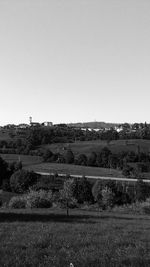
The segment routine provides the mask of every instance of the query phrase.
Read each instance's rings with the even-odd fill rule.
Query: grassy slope
[[[34,164],[38,164],[42,162],[42,158],[38,156],[23,155],[15,154],[0,154],[1,157],[8,162],[12,163],[10,162],[21,160],[23,164],[23,166],[28,166]]]
[[[93,151],[98,152],[100,152],[103,147],[108,146],[108,147],[112,152],[117,153],[121,151],[136,151],[137,153],[137,145],[139,145],[141,150],[142,151],[149,152],[150,150],[150,140],[134,139],[136,140],[121,140],[111,141],[108,145],[107,141],[96,140],[94,141],[79,141],[74,143],[66,144],[63,143],[53,144],[45,146],[43,147],[47,147],[56,153],[57,152],[63,153],[64,152],[64,148],[71,148],[72,150],[75,154],[79,154],[83,153],[87,155],[91,152]]]
[[[81,166],[68,164],[50,163],[40,163],[42,164],[31,165],[25,168],[27,169],[42,172],[46,172],[55,173],[55,172],[67,174],[88,175],[91,176],[93,175],[96,176],[102,176],[119,177],[123,177],[123,176],[120,171],[117,170],[104,168],[92,167]]]
[[[64,210],[57,210],[52,209],[47,211],[43,210],[25,211],[10,211],[0,210],[0,266],[31,267],[39,266],[42,267],[66,267],[72,262],[75,267],[88,267],[137,266],[150,266],[150,216],[119,214],[121,213],[105,212],[101,213],[77,210],[71,211],[71,216],[67,218]]]
[[[1,156],[6,160],[10,162],[13,161],[17,161],[19,157],[19,156],[23,163],[23,167],[37,171],[51,172],[70,173],[84,175],[96,175],[105,176],[122,177],[121,172],[114,170],[105,169],[101,168],[97,168],[78,166],[64,164],[48,163],[41,163],[42,161],[40,157],[32,156],[16,155],[2,154]],[[57,152],[64,153],[64,147],[66,148],[70,147],[73,151],[76,156],[76,154],[85,153],[87,156],[90,152],[95,151],[101,151],[101,149],[105,146],[107,146],[113,151],[111,152],[119,152],[123,150],[132,150],[137,151],[137,145],[139,145],[141,150],[142,151],[149,152],[150,148],[150,140],[126,140],[128,141],[123,140],[111,141],[108,145],[106,141],[96,140],[97,141],[92,141],[78,142],[70,144],[54,144],[46,146],[50,148],[53,152]],[[149,178],[150,174],[146,173],[145,175],[144,173],[144,178]]]
[[[8,162],[18,161],[19,157],[23,164],[23,166],[24,168],[30,170],[44,172],[56,172],[68,174],[90,175],[110,176],[117,177],[122,177],[122,175],[120,171],[111,169],[103,168],[89,167],[66,164],[48,163],[42,163],[42,158],[37,156],[24,155],[12,154],[0,154],[1,158],[2,157]]]

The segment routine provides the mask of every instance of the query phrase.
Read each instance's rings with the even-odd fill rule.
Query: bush
[[[10,181],[9,179],[4,179],[2,183],[2,184],[1,188],[5,191],[11,192]]]
[[[74,179],[73,192],[73,196],[78,202],[79,203],[81,204],[85,202],[92,203],[93,203],[94,199],[92,193],[92,185],[84,176],[80,179]]]
[[[101,180],[97,180],[94,184],[92,188],[92,194],[94,198],[94,199],[97,203],[101,203],[102,198],[102,194],[101,194],[103,186],[103,181]]]
[[[143,182],[143,180],[139,179],[136,183],[135,187],[136,193],[136,200],[139,201],[145,201],[147,197],[148,198],[150,195],[150,189],[149,185]]]
[[[19,209],[26,208],[26,200],[24,196],[21,196],[17,197],[19,196],[14,196],[14,198],[13,196],[9,202],[8,207],[9,205],[9,208]]]
[[[35,174],[37,173],[27,171],[25,170],[20,170],[16,172],[10,177],[10,186],[13,192],[19,193],[23,193],[27,191],[29,188],[31,186],[37,182],[39,175]]]
[[[130,175],[132,175],[134,170],[131,166],[127,165],[128,166],[124,166],[122,172],[122,174],[126,177],[130,177]]]
[[[102,205],[104,209],[109,208],[109,207],[112,208],[114,204],[114,196],[115,196],[111,189],[107,188],[109,187],[104,187],[106,188],[102,189]]]
[[[44,190],[34,191],[30,189],[29,193],[26,195],[27,207],[32,208],[48,208],[52,207],[52,193],[53,192],[49,191],[48,192]]]

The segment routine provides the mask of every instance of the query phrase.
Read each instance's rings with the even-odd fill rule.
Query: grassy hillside
[[[28,165],[26,168],[26,169],[40,172],[56,172],[64,174],[68,174],[87,175],[92,176],[90,175],[100,176],[104,176],[123,177],[120,170],[119,172],[118,170],[104,168],[92,167],[81,166],[68,164],[52,163],[39,163],[41,164],[32,165]]]
[[[135,139],[133,140],[120,140],[112,141],[109,143],[106,141],[99,140],[91,141],[80,141],[73,143],[63,144],[65,143],[50,144],[52,145],[43,146],[48,148],[51,150],[56,153],[57,152],[63,153],[65,149],[70,148],[76,154],[74,155],[83,153],[87,155],[93,151],[98,152],[100,152],[103,147],[107,146],[113,153],[117,153],[121,151],[133,151],[137,152],[138,146],[139,146],[141,152],[150,152],[150,140]]]
[[[16,161],[21,160],[23,165],[23,167],[31,165],[38,164],[42,162],[42,158],[38,156],[23,155],[15,154],[0,154],[1,157],[8,162],[11,162],[9,163]]]
[[[150,217],[142,215],[131,215],[114,212],[102,212],[102,213],[79,210],[72,210],[69,218],[65,216],[65,211],[61,210],[52,209],[50,210],[16,210],[0,211],[0,267],[7,267],[11,266],[20,267],[39,267],[66,267],[73,263],[75,267],[107,267],[118,266],[122,267],[129,266],[133,267],[150,266]]]

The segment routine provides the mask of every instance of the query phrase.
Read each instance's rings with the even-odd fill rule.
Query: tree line
[[[121,125],[122,128],[119,132],[113,128],[108,129],[110,130],[102,129],[98,131],[88,129],[84,130],[80,128],[70,127],[63,127],[62,125],[53,127],[34,127],[28,128],[22,137],[17,136],[9,140],[0,140],[0,153],[11,153],[34,154],[38,154],[37,147],[48,144],[57,143],[70,143],[78,141],[106,140],[108,141],[108,143],[112,140],[116,140],[141,139],[145,139],[150,140],[150,125],[145,123],[146,124],[138,124],[136,123],[131,126],[126,123]]]
[[[149,172],[150,168],[150,155],[147,153],[141,152],[137,153],[133,151],[123,151],[119,153],[112,153],[107,147],[103,147],[105,148],[102,148],[101,152],[92,152],[87,156],[83,153],[76,156],[74,154],[72,150],[71,149],[67,149],[63,154],[57,153],[53,153],[51,150],[47,149],[43,152],[43,160],[46,162],[52,162],[63,163],[79,165],[84,166],[107,168],[122,170],[123,175],[129,177],[134,177],[138,178],[139,173],[145,172]]]
[[[69,211],[69,208],[79,207],[84,204],[91,205],[96,205],[103,210],[109,208],[134,203],[137,201],[145,201],[150,195],[150,185],[145,183],[141,179],[134,183],[121,182],[119,181],[117,182],[109,180],[103,180],[89,181],[86,177],[78,178],[71,178],[67,175],[64,180],[60,179],[61,183],[57,189],[55,186],[52,189],[52,184],[56,185],[59,178],[59,176],[55,175],[51,175],[46,177],[42,177],[33,172],[28,171],[21,169],[16,169],[10,174],[1,176],[1,183],[0,187],[6,190],[6,180],[7,182],[7,190],[19,194],[15,200],[12,204],[17,208],[17,204],[19,208],[24,207],[20,196],[27,196],[26,201],[30,202],[30,207],[49,207],[49,200],[46,198],[52,196],[50,202],[55,202],[62,207],[66,208],[68,215]],[[8,171],[8,167],[6,170],[5,161],[1,164],[1,170],[5,170]],[[16,201],[21,201],[21,203],[16,204]]]

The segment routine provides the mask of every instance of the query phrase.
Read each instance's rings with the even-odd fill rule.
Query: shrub
[[[10,178],[10,186],[13,192],[19,193],[23,193],[27,191],[29,188],[31,186],[37,182],[39,175],[35,174],[37,173],[27,171],[25,170],[19,170],[13,174]]]
[[[30,189],[30,190],[26,196],[27,206],[27,207],[32,208],[48,208],[52,207],[52,192],[50,191],[41,190],[37,191],[34,191]]]
[[[103,186],[103,181],[99,180],[97,180],[94,184],[92,188],[92,194],[94,198],[95,201],[99,203],[101,202],[102,198],[102,194],[101,194]]]
[[[142,209],[145,215],[146,214],[150,214],[150,205],[146,205],[142,207]]]
[[[5,191],[11,192],[10,181],[8,178],[3,180],[1,188]]]
[[[14,196],[14,198],[13,196],[9,202],[8,206],[11,208],[18,209],[25,208],[26,206],[26,200],[24,196],[21,196],[17,197],[19,196]]]
[[[80,179],[74,179],[73,192],[73,196],[76,200],[77,198],[78,203],[82,203],[87,202],[92,203],[94,199],[92,193],[92,185],[84,176]]]
[[[146,200],[147,196],[148,198],[150,194],[150,189],[149,185],[143,182],[143,180],[139,179],[136,183],[135,187],[136,193],[136,200],[138,201],[142,201]]]
[[[132,175],[134,170],[131,166],[127,165],[128,166],[124,166],[122,172],[122,174],[126,177],[130,177],[131,173]]]
[[[112,208],[114,204],[114,196],[115,196],[111,189],[110,189],[107,187],[106,187],[102,189],[102,204],[104,209],[108,208],[108,207]]]

